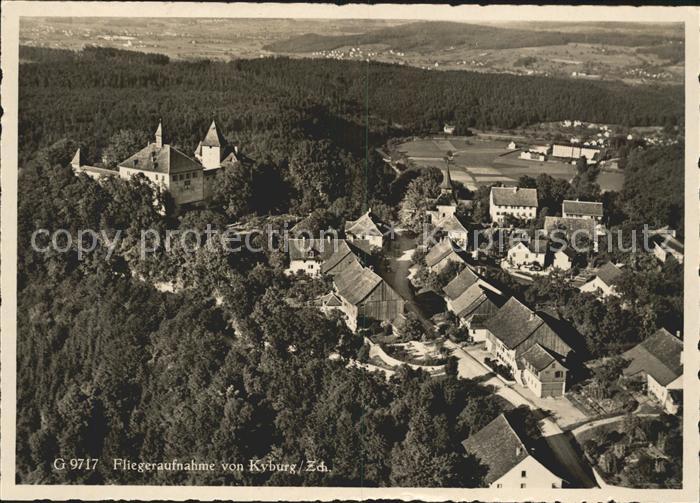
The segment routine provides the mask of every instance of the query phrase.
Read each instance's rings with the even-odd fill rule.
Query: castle
[[[215,174],[221,169],[239,162],[240,160],[237,147],[229,145],[217,127],[213,120],[204,138],[200,141],[194,153],[194,159],[164,141],[162,122],[160,122],[154,136],[154,141],[119,164],[118,171],[83,164],[79,148],[70,164],[76,174],[81,172],[97,179],[106,176],[119,176],[127,179],[140,173],[153,182],[167,189],[176,205],[197,203],[207,200],[211,195]]]

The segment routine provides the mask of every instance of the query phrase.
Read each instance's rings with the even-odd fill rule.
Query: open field
[[[510,151],[506,150],[507,142],[476,137],[456,138],[422,138],[409,141],[399,145],[398,150],[405,155],[417,166],[426,167],[433,166],[445,170],[444,157],[449,150],[454,155],[451,167],[451,175],[454,180],[462,183],[473,191],[480,185],[487,185],[501,182],[507,185],[515,184],[520,176],[527,175],[535,177],[544,172],[555,178],[570,180],[574,175],[574,165],[554,160],[543,162],[520,160],[518,151]],[[624,180],[624,172],[601,172],[598,181],[603,191],[620,190]]]
[[[627,25],[623,34],[618,27],[586,24],[569,33],[555,32],[556,24],[550,26],[551,32],[507,24],[488,26],[459,23],[426,24],[400,20],[240,19],[132,18],[128,20],[114,18],[24,18],[21,24],[20,44],[77,50],[87,45],[95,45],[164,54],[174,59],[207,59],[220,60],[245,59],[283,55],[291,57],[367,60],[413,66],[433,70],[465,70],[481,72],[553,76],[573,78],[621,80],[635,85],[648,82],[678,84],[683,81],[683,30],[679,25],[647,27],[645,33],[636,31],[633,24]]]

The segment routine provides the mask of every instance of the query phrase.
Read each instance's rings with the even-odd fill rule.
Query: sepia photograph
[[[143,497],[145,486],[164,499],[246,495],[255,499],[344,499],[535,500],[698,501],[698,243],[697,126],[698,8],[627,8],[214,4],[31,2],[3,3],[2,242],[2,485],[16,498]]]

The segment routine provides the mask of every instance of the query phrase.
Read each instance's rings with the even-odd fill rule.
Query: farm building
[[[565,393],[566,369],[563,365],[572,350],[551,327],[545,322],[543,318],[512,296],[494,315],[485,321],[486,335],[486,349],[507,366],[517,381],[528,387],[539,396],[559,396]],[[529,359],[534,358],[533,354],[523,361],[525,355],[537,343],[549,353],[556,355],[558,363],[544,367],[548,372],[536,372],[527,366]]]
[[[607,262],[598,269],[595,276],[589,281],[582,285],[579,289],[583,292],[592,293],[603,299],[608,296],[619,296],[615,288],[615,283],[622,274],[622,270],[617,266],[611,262]]]
[[[623,375],[630,378],[640,378],[646,380],[648,393],[655,397],[669,413],[677,413],[683,387],[682,382],[683,364],[682,360],[683,350],[683,341],[666,330],[662,328],[622,355],[631,362],[623,371]]]
[[[603,214],[603,202],[581,201],[577,200],[564,200],[562,204],[562,216],[565,218],[586,218],[591,219],[598,223],[602,220]]]
[[[345,315],[348,326],[354,331],[365,326],[372,321],[391,321],[404,312],[404,299],[380,277],[370,269],[363,267],[358,263],[350,263],[343,272],[335,276],[333,280],[337,296],[342,301],[340,309]]]
[[[500,414],[494,420],[462,442],[462,445],[467,453],[473,454],[488,470],[483,481],[491,488],[498,489],[526,489],[539,488],[544,489],[561,488],[564,480],[552,472],[539,457],[538,451],[527,445],[531,442],[526,436],[519,432],[504,414]]]
[[[364,241],[368,242],[370,246],[379,248],[383,247],[385,236],[389,231],[388,227],[371,212],[371,208],[367,212],[360,216],[357,220],[345,222],[345,232],[347,240],[351,242],[358,241]]]

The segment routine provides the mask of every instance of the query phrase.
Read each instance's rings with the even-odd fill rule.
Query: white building
[[[542,489],[561,488],[564,480],[544,465],[545,461],[539,458],[538,452],[530,445],[532,441],[524,436],[523,432],[518,432],[505,414],[501,414],[486,426],[462,442],[465,451],[475,456],[484,465],[488,468],[484,481],[487,487],[495,489]]]
[[[629,378],[638,378],[646,380],[648,393],[656,398],[668,413],[676,413],[681,401],[683,386],[683,341],[666,330],[662,328],[622,355],[630,362],[629,366],[623,370],[623,375]]]
[[[350,242],[361,241],[365,241],[371,246],[381,248],[384,242],[386,227],[372,212],[370,208],[367,212],[360,216],[357,220],[351,221],[346,221],[345,226],[345,231],[346,237]]]
[[[490,204],[489,211],[492,221],[502,223],[507,215],[526,220],[530,220],[536,218],[538,205],[537,190],[532,188],[504,187],[492,187],[489,200]]]
[[[544,269],[548,246],[548,242],[543,239],[531,239],[533,240],[519,241],[510,248],[507,253],[507,259],[510,264],[519,268],[525,266],[529,266],[537,264]]]
[[[314,277],[320,276],[322,272],[322,264],[335,253],[348,248],[343,240],[317,239],[310,239],[300,238],[298,239],[288,239],[287,244],[289,256],[289,265],[285,272],[292,275],[301,272]]]
[[[597,270],[596,275],[589,281],[582,285],[579,289],[583,292],[592,293],[600,298],[604,298],[608,296],[619,296],[619,293],[616,291],[615,284],[622,273],[621,269],[611,262],[607,262]]]
[[[601,222],[603,215],[603,203],[599,202],[572,200],[564,200],[562,204],[562,218],[588,218],[592,219],[597,223]]]
[[[565,145],[557,144],[553,145],[552,154],[553,157],[563,158],[569,160],[576,160],[583,156],[586,158],[589,164],[597,162],[600,150],[596,147],[584,147],[577,145],[572,141],[572,145]]]

